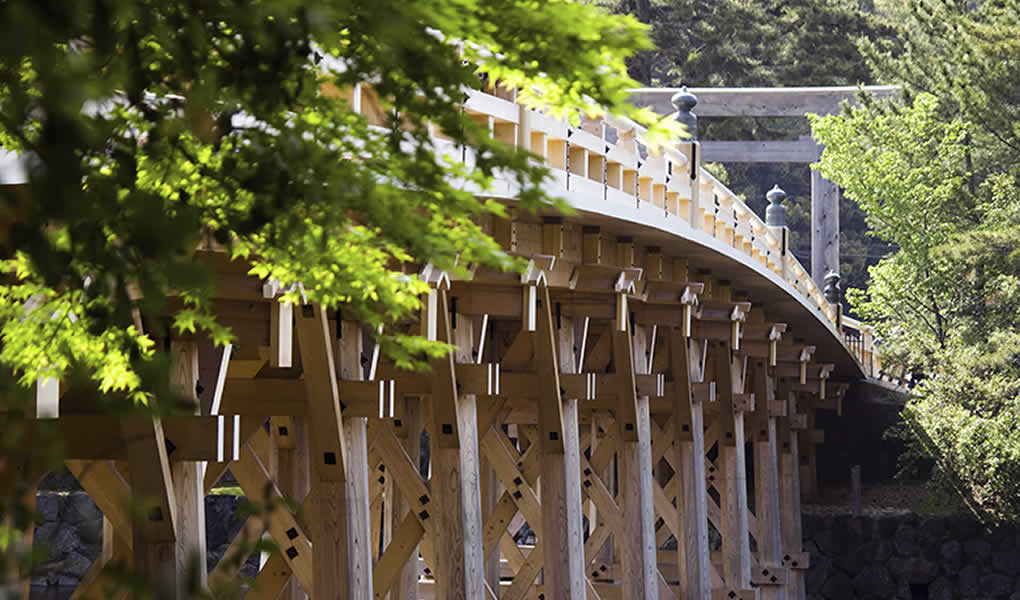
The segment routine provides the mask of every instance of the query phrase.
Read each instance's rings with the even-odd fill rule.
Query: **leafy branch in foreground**
[[[5,345],[0,361],[26,384],[83,365],[103,391],[137,391],[136,399],[148,398],[155,384],[140,377],[139,361],[150,360],[153,341],[167,334],[163,315],[176,312],[168,326],[179,331],[200,331],[222,344],[231,337],[211,314],[212,271],[193,255],[203,232],[209,232],[258,276],[303,286],[285,297],[340,307],[377,330],[417,311],[425,284],[394,265],[425,262],[456,273],[473,264],[519,268],[478,225],[480,215],[504,215],[503,204],[478,197],[498,174],[516,183],[518,205],[529,211],[554,202],[540,188],[546,172],[523,152],[495,140],[461,108],[469,90],[494,82],[518,88],[521,101],[570,117],[607,110],[650,124],[649,141],[676,136],[676,125],[627,105],[625,57],[648,44],[643,27],[632,18],[610,16],[591,6],[567,2],[521,3],[511,1],[321,2],[306,6],[284,1],[183,4],[153,0],[145,2],[114,1],[68,6],[46,2],[7,2],[0,7],[0,146],[32,156],[30,185],[4,190],[0,337]],[[419,365],[421,355],[443,350],[389,328],[381,335],[386,349],[404,366]],[[353,109],[349,91],[359,84],[378,100],[385,119],[373,122]],[[470,166],[448,162],[430,134],[438,129],[473,156]],[[183,311],[167,308],[170,293],[184,300]]]

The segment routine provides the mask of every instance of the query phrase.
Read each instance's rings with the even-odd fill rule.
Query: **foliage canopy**
[[[0,362],[24,385],[77,370],[93,378],[103,391],[134,391],[143,399],[162,377],[147,377],[154,341],[165,335],[168,290],[184,300],[170,325],[177,331],[205,331],[221,344],[231,337],[208,310],[212,283],[209,268],[192,257],[201,235],[209,233],[265,278],[303,285],[286,296],[349,310],[361,320],[378,328],[414,312],[425,284],[393,265],[420,261],[451,272],[471,264],[516,265],[476,224],[478,214],[504,214],[502,205],[478,199],[468,186],[484,189],[498,172],[518,181],[520,205],[528,210],[552,201],[541,190],[544,169],[529,163],[528,155],[497,141],[460,109],[469,91],[493,82],[519,89],[519,100],[562,115],[611,111],[650,124],[649,139],[677,134],[676,126],[626,105],[626,55],[649,46],[642,24],[582,4],[476,0],[405,2],[179,2],[102,0],[89,3],[19,1],[0,4],[0,146],[33,156],[29,185],[6,191],[0,209],[7,223],[0,259],[5,276],[0,288]],[[344,89],[369,84],[389,115],[384,126],[373,126],[353,108]],[[384,329],[383,346],[401,365],[415,365],[421,352],[442,348]],[[473,168],[446,160],[429,135],[437,128],[474,155]]]
[[[1020,259],[1020,130],[1016,125],[1020,108],[1015,67],[1020,59],[1020,5],[1014,0],[982,2],[976,8],[944,0],[915,0],[901,17],[903,49],[867,42],[861,47],[877,69],[905,87],[904,102],[875,104],[814,121],[815,134],[827,146],[818,166],[864,208],[874,235],[896,246],[897,252],[870,269],[870,287],[850,298],[856,310],[877,327],[886,368],[908,368],[918,383],[903,414],[919,451],[936,459],[940,479],[954,486],[981,516],[992,521],[1020,518],[1020,436],[1015,422],[1020,410]]]

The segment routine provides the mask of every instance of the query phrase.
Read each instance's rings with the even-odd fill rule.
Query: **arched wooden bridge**
[[[658,155],[640,145],[640,128],[620,120],[586,120],[579,128],[516,104],[506,91],[472,94],[464,109],[506,143],[527,147],[553,170],[548,190],[577,209],[571,216],[519,214],[484,225],[504,248],[531,261],[524,276],[479,269],[463,281],[425,267],[420,275],[432,285],[421,320],[421,334],[456,344],[457,351],[422,374],[397,371],[380,356],[361,326],[315,306],[288,306],[275,301],[281,286],[252,277],[209,242],[197,254],[218,269],[216,311],[239,339],[225,350],[187,339],[172,340],[175,383],[184,391],[204,387],[195,416],[138,422],[78,414],[66,403],[46,413],[65,430],[69,466],[106,516],[104,550],[75,597],[97,597],[108,580],[102,565],[129,558],[138,571],[152,575],[184,574],[190,550],[204,551],[204,495],[228,468],[249,499],[274,501],[265,518],[249,517],[234,547],[268,533],[283,551],[266,559],[249,596],[267,598],[507,599],[805,598],[804,576],[812,558],[801,548],[800,497],[815,484],[816,409],[839,410],[848,384],[873,374],[877,366],[869,333],[843,317],[787,249],[788,230],[769,226],[698,164],[698,143],[681,143]],[[133,521],[122,500],[133,494],[157,499],[148,517]],[[384,118],[370,90],[355,88],[351,100],[372,121]],[[236,567],[222,560],[207,576],[210,587],[237,580]],[[514,204],[512,182],[499,181],[484,194]],[[436,136],[451,156],[471,164],[471,154]],[[41,385],[40,406],[57,400]],[[286,496],[301,505],[296,512],[279,502]]]

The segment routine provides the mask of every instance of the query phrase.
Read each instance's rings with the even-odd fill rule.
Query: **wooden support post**
[[[789,426],[790,418],[783,419],[780,428],[781,457],[780,468],[780,488],[781,518],[784,565],[791,569],[787,589],[787,600],[804,600],[806,595],[805,575],[804,564],[798,564],[802,546],[802,536],[799,461],[799,431]],[[791,417],[797,414],[796,394],[787,392],[785,387],[780,387],[781,395],[789,398],[788,412]]]
[[[572,320],[560,319],[560,329],[555,326],[547,287],[542,287],[539,291],[534,367],[538,376],[539,396],[539,434],[541,438],[542,460],[541,490],[542,520],[541,537],[544,561],[544,589],[548,597],[566,600],[582,600],[586,597],[580,469],[578,417],[578,399],[561,399],[559,372],[573,372],[575,363],[572,347],[574,337]]]
[[[343,431],[349,460],[345,463],[346,471],[347,510],[349,527],[348,552],[351,567],[350,580],[350,600],[373,600],[372,577],[373,553],[379,550],[372,547],[371,513],[370,508],[367,420],[364,416],[343,419]],[[341,379],[347,381],[359,381],[364,379],[361,363],[363,345],[360,324],[350,321],[337,322],[339,336],[337,342],[337,363]]]
[[[176,531],[176,555],[178,567],[187,580],[179,583],[183,585],[181,592],[188,596],[195,596],[208,585],[206,563],[206,534],[204,494],[204,464],[194,461],[178,461],[173,463],[171,468],[177,512]],[[191,341],[175,341],[171,343],[172,368],[170,378],[171,388],[181,402],[191,405],[195,414],[201,414],[196,390],[199,374],[199,360],[198,343]]]
[[[623,319],[618,319],[613,332],[613,350],[618,382],[618,399],[617,422],[620,429],[618,448],[621,493],[623,508],[623,529],[628,535],[618,537],[616,541],[621,552],[621,564],[623,572],[622,589],[623,598],[658,600],[659,590],[654,524],[655,518],[653,492],[649,399],[636,393],[634,356],[643,354],[645,341],[643,335],[635,335],[633,342],[627,314],[623,314]],[[633,344],[640,344],[639,352],[635,352]]]
[[[403,415],[400,421],[400,426],[406,431],[406,437],[403,444],[405,451],[416,467],[420,465],[421,447],[421,441],[424,424],[420,400],[416,398],[406,398]],[[419,596],[418,587],[418,550],[417,545],[410,554],[410,558],[405,562],[399,574],[397,582],[392,586],[390,596],[391,600],[418,600]],[[406,498],[404,494],[398,491],[395,495],[393,513],[396,521],[402,522],[411,511],[414,505],[412,499]],[[391,478],[396,476],[391,468],[388,473]],[[499,557],[497,551],[496,555],[497,563]]]
[[[352,583],[356,575],[352,570],[356,562],[350,555],[348,538],[353,534],[349,522],[346,465],[349,461],[337,382],[333,348],[325,311],[321,306],[305,305],[295,312],[295,322],[308,400],[309,445],[312,480],[309,501],[312,505],[309,517],[314,524],[313,590],[305,590],[309,596],[330,600],[351,598],[353,594]],[[287,547],[283,540],[279,540],[285,553],[291,551],[300,553],[303,549],[295,546]],[[360,576],[368,578],[370,571]]]
[[[430,432],[430,458],[432,465],[432,491],[436,499],[433,511],[426,511],[436,518],[436,597],[445,600],[484,598],[484,577],[479,475],[476,400],[474,395],[461,395],[457,393],[454,357],[451,353],[445,357],[432,360],[432,409],[434,422]],[[435,312],[428,315],[429,320],[434,319],[438,341],[453,342],[446,290],[439,290]],[[458,319],[458,326],[467,327],[471,319]]]
[[[719,441],[719,456],[717,464],[722,473],[722,501],[721,512],[723,523],[723,565],[724,577],[727,587],[737,590],[750,589],[751,564],[747,496],[746,463],[744,433],[744,411],[735,404],[735,394],[743,393],[742,369],[741,360],[731,352],[728,342],[720,342],[713,347],[716,379],[719,392],[720,408],[719,416],[722,434]]]
[[[694,397],[692,386],[693,378],[701,379],[700,345],[687,339],[681,329],[672,329],[670,341],[671,368],[674,382],[673,395],[673,415],[677,457],[675,477],[679,484],[678,501],[682,532],[677,532],[678,550],[677,558],[683,597],[693,599],[707,599],[711,593],[711,569],[708,540],[708,524],[705,463],[703,404]]]
[[[776,417],[769,413],[775,398],[774,380],[768,376],[765,360],[756,360],[754,367],[754,391],[756,403],[751,429],[754,442],[756,513],[758,528],[757,540],[759,559],[755,578],[759,581],[770,583],[786,579],[776,571],[782,567],[782,540],[780,510],[779,474]],[[780,585],[760,585],[761,597],[765,600],[785,598],[785,588]]]

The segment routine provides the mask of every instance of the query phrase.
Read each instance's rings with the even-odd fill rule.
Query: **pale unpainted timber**
[[[166,442],[161,423],[146,417],[136,417],[124,426],[128,443],[128,469],[131,478],[132,492],[132,502],[139,502],[133,521],[133,537],[132,548],[135,572],[149,581],[158,583],[156,588],[169,599],[176,596],[179,576],[176,546],[176,532],[177,510],[171,469],[166,450]]]
[[[369,460],[368,451],[367,420],[364,416],[343,419],[343,433],[349,458],[346,467],[347,512],[349,525],[348,550],[351,571],[349,587],[351,591],[350,600],[371,600],[373,596],[372,563],[372,536],[370,514],[370,500],[368,480]],[[336,354],[340,377],[348,381],[359,381],[364,378],[361,363],[363,347],[360,325],[350,321],[337,322],[338,334],[336,344]]]
[[[724,117],[757,116],[761,117],[804,116],[809,113],[823,115],[837,113],[840,109],[840,103],[845,100],[854,105],[859,88],[879,98],[888,98],[899,93],[899,86],[865,86],[859,87],[844,86],[840,87],[787,87],[765,88],[688,88],[699,100],[693,112],[700,117]],[[662,115],[674,114],[676,110],[671,101],[672,96],[678,92],[680,88],[639,88],[630,91],[630,102],[639,107],[649,107]]]
[[[571,346],[564,344],[557,348],[559,339],[573,340],[573,323],[560,321],[561,329],[555,329],[548,289],[544,286],[537,290],[534,365],[543,395],[539,399],[539,434],[542,438],[542,483],[541,490],[545,569],[544,585],[550,596],[567,600],[583,600],[586,596],[586,579],[584,573],[578,419],[578,398],[561,399],[559,374],[562,369],[572,370],[576,363]]]
[[[330,600],[349,597],[354,593],[350,586],[354,561],[350,554],[348,537],[352,534],[347,503],[346,464],[349,460],[338,389],[332,339],[324,309],[318,306],[304,306],[296,312],[296,330],[304,371],[304,380],[308,397],[310,462],[312,479],[310,497],[312,518],[317,525],[314,534],[316,538],[312,586],[305,586],[306,591]],[[300,555],[302,550],[296,546],[290,546]]]
[[[799,452],[799,431],[789,425],[789,419],[783,419],[779,431],[780,470],[779,474],[780,484],[781,523],[782,531],[784,565],[791,569],[787,590],[787,600],[803,600],[806,596],[806,564],[801,552],[802,544],[801,503]],[[780,395],[787,398],[789,403],[788,408],[790,414],[794,416],[797,412],[796,394],[788,393],[785,387],[780,386]]]
[[[811,179],[811,276],[820,289],[824,288],[824,277],[829,271],[840,272],[839,238],[840,234],[839,217],[839,208],[840,194],[838,186],[824,177],[817,170],[811,170]]]
[[[613,333],[613,354],[619,381],[618,395],[619,457],[620,481],[623,510],[623,527],[628,535],[619,537],[616,541],[620,550],[623,569],[623,597],[628,598],[639,598],[655,600],[659,597],[659,574],[657,568],[654,523],[655,518],[652,475],[650,419],[648,397],[637,395],[634,383],[635,365],[634,343],[639,341],[642,345],[637,354],[643,355],[645,342],[642,336],[633,342],[626,318],[617,320]]]
[[[713,345],[715,375],[719,391],[720,405],[717,417],[721,425],[722,434],[719,441],[719,457],[717,461],[723,480],[722,490],[718,488],[721,497],[724,578],[728,587],[739,590],[750,588],[751,566],[747,496],[746,463],[744,437],[744,408],[737,403],[737,394],[743,394],[743,381],[741,359],[732,352],[728,343],[719,341]]]
[[[419,465],[422,432],[424,425],[421,408],[421,402],[419,398],[406,398],[401,424],[406,432],[404,448],[411,462],[415,466]],[[404,563],[390,591],[390,600],[418,600],[418,547],[414,546],[409,557]],[[402,491],[396,490],[395,494],[393,514],[396,521],[402,522],[408,516],[412,516],[413,505]],[[392,479],[394,475],[391,468],[388,475]],[[377,591],[382,586],[375,586]]]
[[[821,148],[813,138],[808,138],[792,141],[700,141],[701,155],[701,160],[705,162],[750,163],[783,163],[787,162],[802,163],[811,163],[817,161],[821,155]]]
[[[671,329],[670,348],[672,373],[675,382],[673,419],[676,444],[676,478],[679,488],[677,501],[681,522],[681,532],[677,533],[678,542],[677,561],[686,598],[708,598],[711,592],[711,570],[708,541],[708,521],[705,464],[703,404],[694,397],[692,385],[695,378],[701,379],[699,343],[688,340],[679,329]]]
[[[453,353],[431,361],[433,379],[432,400],[433,425],[430,431],[433,492],[438,504],[433,508],[436,519],[437,596],[450,600],[482,598],[485,593],[481,521],[476,396],[457,392]],[[447,290],[439,290],[428,318],[434,325],[438,341],[453,343]]]
[[[760,586],[762,600],[777,600],[783,597],[779,581],[786,581],[786,574],[782,564],[782,539],[780,505],[778,452],[778,436],[776,418],[770,408],[775,401],[774,380],[767,374],[765,361],[757,360],[754,366],[754,392],[756,396],[756,405],[752,420],[753,451],[755,464],[755,504],[758,523],[758,564],[752,577],[765,584]]]
[[[171,468],[177,512],[176,529],[176,544],[177,564],[192,575],[188,586],[199,586],[186,592],[191,593],[207,587],[206,554],[206,532],[204,492],[204,464],[197,461],[181,461],[172,464]],[[195,414],[200,414],[200,408],[195,388],[199,377],[199,351],[197,343],[188,341],[173,341],[170,348],[172,365],[170,377],[171,389],[182,398],[189,401]]]

